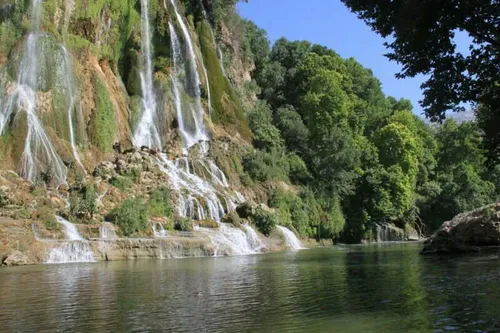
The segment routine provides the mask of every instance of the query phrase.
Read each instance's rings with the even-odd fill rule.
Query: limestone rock
[[[32,264],[32,263],[28,257],[24,254],[19,251],[13,251],[10,255],[9,254],[5,260],[4,258],[3,265],[10,266],[20,266]]]
[[[422,252],[423,254],[436,253],[449,253],[479,251],[481,247],[496,246],[500,246],[500,203],[496,203],[470,212],[460,214],[456,216],[450,221],[444,223],[431,238],[426,241]]]

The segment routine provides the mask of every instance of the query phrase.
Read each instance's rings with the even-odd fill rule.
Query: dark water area
[[[6,332],[277,332],[500,332],[500,260],[497,253],[446,257],[418,255],[420,246],[413,244],[394,244],[390,245],[325,248],[239,257],[132,261],[86,264],[48,265],[0,269],[0,331]]]

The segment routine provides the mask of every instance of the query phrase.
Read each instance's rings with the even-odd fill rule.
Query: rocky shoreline
[[[34,221],[24,221],[5,219],[0,219],[0,263],[4,266],[18,266],[49,263],[51,250],[63,246],[73,246],[84,243],[92,252],[94,261],[109,261],[143,259],[170,259],[200,257],[227,256],[234,255],[230,249],[222,247],[217,249],[206,233],[201,231],[185,232],[172,232],[168,237],[146,238],[127,238],[105,239],[93,238],[82,241],[70,241],[58,239],[38,239],[33,232]],[[274,232],[268,237],[258,235],[264,246],[259,252],[263,253],[284,250],[286,246],[284,239],[278,232]],[[313,242],[306,242],[308,246],[313,246]]]

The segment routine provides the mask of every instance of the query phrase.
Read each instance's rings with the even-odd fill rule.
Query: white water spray
[[[244,230],[220,223],[223,216],[227,213],[234,210],[236,206],[234,198],[238,196],[229,189],[225,175],[214,162],[203,157],[190,162],[186,156],[175,161],[168,160],[164,154],[159,154],[158,165],[162,171],[169,175],[170,185],[178,194],[178,214],[183,217],[187,217],[197,220],[211,219],[218,222],[218,229],[199,228],[198,230],[206,234],[210,239],[215,249],[215,255],[242,255],[260,252],[263,247],[255,231],[249,226],[244,226]],[[197,167],[191,167],[191,163],[197,165]]]
[[[153,232],[155,237],[160,238],[164,238],[168,236],[168,232],[164,229],[164,226],[160,223],[154,223],[153,228]]]
[[[141,53],[143,65],[140,73],[140,77],[142,94],[142,115],[135,131],[133,139],[134,145],[138,147],[145,146],[152,148],[162,149],[162,141],[159,133],[161,132],[158,128],[158,117],[157,112],[156,97],[154,92],[153,79],[152,57],[151,34],[149,18],[149,13],[148,0],[141,0],[141,30],[142,40]]]

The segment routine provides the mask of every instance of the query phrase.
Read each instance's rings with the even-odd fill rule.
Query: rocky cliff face
[[[10,1],[0,3],[0,120],[0,168],[15,170],[33,181],[39,181],[42,173],[53,177],[52,186],[58,186],[67,180],[93,170],[100,162],[109,158],[113,151],[113,145],[119,143],[123,149],[132,147],[134,135],[148,106],[145,100],[150,88],[154,97],[156,117],[155,121],[161,143],[160,150],[166,150],[174,157],[181,154],[182,137],[177,130],[181,123],[189,121],[186,109],[195,105],[198,89],[204,124],[210,137],[226,134],[239,134],[246,139],[250,135],[243,116],[240,102],[232,86],[222,73],[210,24],[205,20],[195,22],[192,16],[184,17],[184,2],[149,0],[86,1],[35,0],[27,2]],[[175,57],[172,48],[172,33],[178,36],[181,50],[178,78],[182,83],[175,80]],[[52,147],[27,147],[30,136],[47,136],[46,144]],[[29,175],[22,169],[27,155],[36,160],[35,172]],[[199,77],[199,87],[192,86],[193,81],[188,77],[194,73]],[[36,128],[28,115],[32,110],[41,128]],[[62,162],[60,174],[56,174],[57,158]],[[151,88],[143,82],[151,76]],[[193,55],[186,54],[186,49],[193,49]],[[181,92],[176,97],[176,83]],[[33,63],[24,60],[34,56]],[[25,73],[26,68],[35,73]]]
[[[445,222],[435,234],[425,242],[425,245],[422,251],[423,254],[440,253],[452,253],[478,251],[482,248],[496,246],[500,246],[500,202],[492,205],[481,208],[477,210],[457,215],[451,221]]]

